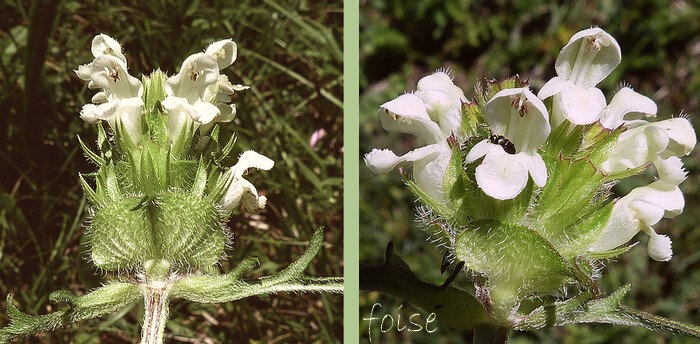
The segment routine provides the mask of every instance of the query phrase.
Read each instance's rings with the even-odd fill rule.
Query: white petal
[[[589,250],[594,251],[602,251],[612,249],[629,241],[640,229],[650,234],[654,231],[650,226],[656,223],[663,217],[673,217],[682,212],[684,205],[684,198],[679,188],[675,185],[660,180],[645,186],[636,188],[616,202],[605,228],[596,242]]]
[[[93,104],[87,104],[82,107],[82,108],[80,112],[80,118],[87,122],[87,123],[94,124],[98,122],[97,111],[97,106]]]
[[[216,60],[210,56],[203,53],[196,53],[188,57],[183,63],[178,73],[167,80],[167,89],[170,95],[187,98],[190,103],[201,100],[208,86],[217,82],[219,77],[219,68]]]
[[[533,180],[538,187],[542,187],[546,184],[547,178],[547,173],[546,166],[541,156],[537,153],[536,153],[530,157],[528,164],[528,169],[531,176]]]
[[[648,226],[652,226],[658,223],[663,217],[665,212],[664,209],[655,204],[643,199],[633,199],[629,204],[630,209],[636,212],[637,218],[643,223]]]
[[[131,140],[135,143],[139,142],[142,135],[141,118],[142,115],[143,101],[140,97],[134,97],[130,98],[119,100],[119,104],[115,112],[115,118],[122,123],[128,134]]]
[[[91,98],[91,102],[98,104],[104,103],[108,101],[108,100],[107,96],[105,92],[98,92]]]
[[[620,136],[608,159],[601,164],[601,169],[606,173],[615,173],[624,171],[631,168],[637,168],[642,166],[655,159],[659,153],[665,150],[669,142],[668,136],[664,130],[652,126],[646,125],[623,132]]]
[[[109,36],[105,34],[99,34],[93,38],[92,43],[91,51],[94,57],[97,58],[104,55],[110,55],[115,57],[122,61],[126,64],[126,58],[122,53],[120,44],[115,40]]]
[[[571,81],[581,87],[586,88],[594,86],[607,77],[617,66],[621,60],[621,51],[619,46],[615,39],[606,32],[599,28],[592,28],[576,33],[562,49],[559,54],[555,63],[557,75]]]
[[[220,75],[217,82],[218,88],[218,92],[223,93],[227,95],[230,95],[237,91],[234,87],[229,80],[227,76],[222,74],[223,75]]]
[[[631,199],[640,199],[656,205],[664,210],[664,217],[668,218],[676,216],[682,212],[685,204],[683,195],[677,185],[666,182],[662,180],[658,180],[648,185],[635,188],[627,195],[624,197]]]
[[[412,134],[418,137],[424,143],[436,143],[444,140],[444,136],[436,123],[431,120],[421,99],[414,94],[405,94],[380,106],[379,118],[383,128],[389,131],[393,131]]]
[[[234,178],[238,178],[242,176],[249,168],[253,168],[265,170],[270,170],[274,165],[274,161],[267,157],[254,151],[250,150],[243,153],[239,158],[237,163],[232,168]]]
[[[444,178],[451,156],[452,152],[446,143],[439,143],[417,149],[404,155],[407,161],[413,161],[413,178],[419,188],[425,192],[434,199],[441,203],[445,201],[445,196],[443,190]]]
[[[214,105],[216,105],[220,112],[219,116],[216,117],[216,122],[220,122],[224,123],[231,122],[235,118],[236,112],[236,105],[232,104],[224,104],[218,103]]]
[[[503,135],[514,144],[517,152],[532,152],[542,145],[551,131],[548,114],[546,108],[540,99],[535,96],[528,88],[513,88],[501,90],[492,97],[484,107],[485,116],[491,130],[495,134]]]
[[[387,149],[374,149],[369,153],[365,155],[364,160],[369,169],[376,174],[386,174],[395,168],[399,164],[403,162],[413,162],[435,156],[440,153],[440,146],[437,144],[433,144],[413,150],[401,156],[399,156]]]
[[[101,104],[96,107],[95,112],[96,117],[101,120],[113,121],[117,110],[119,105],[119,99],[111,102]]]
[[[74,71],[80,79],[85,80],[83,81],[88,81],[92,78],[90,77],[91,71],[91,64],[84,64],[79,66],[77,70],[74,70]]]
[[[526,186],[528,179],[528,169],[522,158],[523,153],[513,155],[507,153],[501,148],[491,150],[486,156],[484,160],[476,169],[476,178],[478,186],[488,195],[499,200],[505,200],[515,198]]]
[[[624,87],[617,92],[607,107],[603,110],[600,121],[603,126],[609,129],[613,129],[622,125],[624,120],[638,119],[642,117],[648,117],[655,116],[657,111],[657,107],[653,100],[636,92],[628,87]]]
[[[649,241],[647,247],[647,252],[649,256],[653,259],[657,261],[669,261],[672,257],[672,243],[669,237],[664,235],[659,235],[655,233],[651,233]]]
[[[260,200],[255,186],[244,178],[234,179],[226,193],[221,199],[220,204],[225,211],[231,211],[241,204],[245,211],[255,211],[260,205],[264,206],[266,199]]]
[[[472,147],[468,153],[465,159],[465,163],[469,164],[479,159],[484,156],[493,149],[497,149],[498,145],[490,143],[491,142],[487,139],[479,142]]]
[[[197,101],[190,106],[195,110],[189,113],[193,114],[194,113],[196,117],[193,119],[200,124],[207,124],[211,122],[218,116],[220,112],[218,107],[208,102]]]
[[[566,80],[559,77],[554,77],[548,81],[544,84],[540,90],[537,95],[539,98],[543,100],[552,96],[560,92],[567,84]]]
[[[641,222],[636,212],[629,207],[629,201],[624,197],[616,202],[613,207],[612,212],[605,227],[595,243],[589,249],[590,251],[599,252],[613,249],[627,242],[635,236],[641,230]]]
[[[206,50],[205,49],[205,54],[212,56],[216,61],[219,67],[219,69],[223,69],[229,66],[236,60],[237,56],[237,44],[230,39],[215,42],[208,46]]]
[[[452,134],[460,135],[461,117],[461,107],[462,101],[466,100],[463,91],[453,83],[451,78],[445,72],[437,72],[419,80],[415,94],[424,102],[428,113],[433,121],[437,122],[445,136]]]
[[[684,118],[673,118],[671,119],[650,123],[649,126],[662,129],[664,130],[670,140],[668,144],[667,151],[661,154],[665,157],[671,155],[680,156],[684,156],[690,153],[694,148],[697,142],[695,132],[690,122]]]
[[[685,180],[688,172],[684,170],[682,162],[679,157],[674,156],[664,159],[657,156],[653,161],[657,171],[660,179],[668,183],[678,185]]]
[[[376,174],[385,174],[391,171],[397,165],[401,162],[404,161],[391,151],[387,149],[374,149],[369,153],[364,156],[365,163],[370,170],[371,171]]]
[[[121,99],[135,97],[140,97],[142,86],[141,82],[136,78],[129,75],[126,69],[126,65],[122,61],[115,57],[110,55],[103,55],[96,58],[90,66],[91,70],[91,80],[95,86],[104,89],[107,93],[112,94]]]
[[[178,136],[180,132],[185,126],[192,125],[196,126],[193,117],[197,116],[191,113],[193,109],[188,103],[187,99],[173,96],[168,96],[162,102],[163,107],[168,111],[168,136],[171,141],[174,141]]]
[[[594,87],[586,88],[579,87],[568,82],[567,85],[561,92],[554,96],[554,104],[562,113],[565,118],[574,124],[579,125],[584,125],[592,123],[599,119],[606,104],[606,101],[602,91]]]

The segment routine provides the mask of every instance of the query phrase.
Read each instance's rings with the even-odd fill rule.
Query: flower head
[[[246,211],[251,212],[259,210],[265,206],[267,199],[265,196],[259,195],[255,186],[243,177],[246,171],[251,168],[266,170],[270,170],[274,165],[274,161],[265,156],[253,151],[246,151],[240,156],[238,161],[235,165],[231,167],[224,178],[227,178],[230,184],[226,192],[219,203],[224,210],[229,212],[241,205]]]
[[[452,152],[447,142],[449,136],[458,132],[461,115],[461,102],[464,97],[463,93],[453,84],[449,76],[442,72],[438,72],[419,80],[417,92],[410,94],[405,94],[380,106],[379,118],[383,128],[389,131],[413,134],[423,146],[400,156],[387,149],[374,149],[369,153],[365,155],[365,162],[370,170],[375,173],[382,174],[387,173],[400,163],[413,162],[413,179],[422,190],[435,199],[441,202],[445,200],[443,188],[443,180]]]
[[[599,119],[606,103],[603,93],[595,86],[612,72],[621,61],[621,52],[618,43],[611,35],[599,28],[591,28],[576,33],[562,49],[556,60],[555,65],[557,76],[549,80],[538,93],[538,98],[545,99],[553,96],[553,125],[557,125],[566,119],[575,124],[580,125],[593,123]]]
[[[681,163],[679,157],[689,154],[696,145],[697,138],[690,122],[684,118],[674,118],[650,123],[642,120],[634,121],[639,125],[620,134],[617,142],[610,153],[608,159],[601,164],[600,169],[606,173],[618,173],[630,169],[640,168],[650,162],[654,163],[660,177],[674,184],[678,184],[686,176],[678,173]]]
[[[92,53],[95,58],[91,63],[80,66],[75,72],[82,79],[88,82],[89,88],[96,88],[102,90],[92,97],[93,104],[85,104],[80,113],[80,117],[89,123],[95,123],[100,120],[106,120],[115,132],[121,132],[118,128],[124,128],[122,135],[128,135],[131,141],[138,142],[142,136],[141,117],[143,103],[141,96],[143,89],[141,82],[136,78],[128,74],[126,57],[121,53],[121,47],[117,41],[104,34],[99,34],[92,41]]]
[[[667,236],[657,234],[653,228],[661,219],[674,217],[681,213],[684,207],[684,200],[683,195],[677,185],[663,180],[659,180],[646,186],[635,188],[628,194],[620,199],[614,204],[611,215],[602,233],[589,250],[594,251],[603,251],[615,248],[629,241],[637,232],[642,231],[650,236],[646,251],[652,259],[659,261],[669,261],[672,255],[671,241]]]
[[[202,53],[196,53],[185,59],[178,73],[167,80],[166,91],[168,96],[162,103],[168,112],[169,120],[168,129],[171,140],[175,141],[184,126],[192,126],[206,132],[216,122],[230,122],[235,115],[235,105],[228,104],[235,91],[247,90],[248,86],[232,85],[226,76],[220,74],[219,70],[228,67],[235,61],[237,54],[237,46],[232,40],[222,40],[212,44]]]
[[[543,103],[527,88],[513,88],[500,91],[494,95],[484,108],[486,119],[493,134],[490,138],[479,142],[467,154],[466,163],[471,163],[485,156],[484,160],[476,169],[476,180],[478,185],[485,193],[494,198],[502,200],[515,198],[525,187],[528,180],[528,174],[532,177],[535,184],[541,187],[546,183],[547,177],[546,165],[537,151],[544,143],[551,130],[548,113]]]

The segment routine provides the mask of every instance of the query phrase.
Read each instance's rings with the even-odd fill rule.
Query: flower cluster
[[[374,149],[364,157],[370,170],[376,173],[387,173],[400,163],[413,162],[413,182],[436,203],[452,209],[461,205],[447,197],[444,183],[452,179],[446,177],[455,142],[469,150],[463,158],[466,169],[471,164],[477,164],[472,177],[483,194],[498,201],[515,200],[532,181],[537,188],[544,188],[552,174],[560,175],[557,162],[565,156],[550,148],[566,138],[574,138],[577,147],[566,159],[585,159],[594,165],[602,181],[613,182],[627,176],[639,173],[652,163],[658,173],[658,179],[647,186],[639,187],[614,202],[605,226],[580,254],[608,252],[626,243],[640,230],[650,236],[647,249],[650,258],[665,262],[672,257],[671,240],[666,236],[657,234],[653,228],[662,218],[674,217],[682,212],[684,204],[683,195],[678,186],[686,177],[680,157],[690,154],[696,143],[695,133],[688,119],[681,117],[648,123],[647,118],[656,116],[657,107],[653,100],[636,92],[629,87],[622,87],[608,103],[602,91],[597,87],[621,62],[621,50],[616,40],[601,28],[591,28],[576,33],[562,49],[555,63],[556,76],[544,84],[536,95],[524,84],[495,89],[479,106],[480,119],[475,131],[468,132],[464,126],[472,103],[466,100],[463,93],[444,72],[439,72],[421,79],[415,92],[403,95],[381,106],[379,116],[382,126],[387,130],[413,134],[424,146],[399,156],[386,149]],[[584,133],[597,133],[613,141],[605,145],[587,145]],[[536,209],[537,197],[533,195],[531,208]]]
[[[128,74],[126,57],[121,53],[121,45],[114,39],[104,34],[100,34],[93,38],[91,51],[95,59],[90,63],[80,66],[75,72],[81,79],[88,82],[88,88],[101,90],[92,97],[93,104],[85,104],[80,112],[80,117],[89,123],[95,123],[100,120],[107,121],[115,133],[122,127],[122,132],[135,142],[139,141],[142,135],[141,116],[144,103],[142,99],[143,85],[138,79]]]
[[[186,58],[177,74],[167,78],[164,85],[156,84],[151,86],[163,88],[157,92],[165,97],[159,100],[163,110],[160,114],[167,130],[166,141],[170,147],[181,147],[186,154],[196,133],[205,136],[217,122],[231,122],[236,114],[236,105],[231,103],[234,93],[248,89],[248,86],[231,83],[226,75],[219,72],[230,65],[237,59],[237,45],[231,39],[214,42],[206,48],[204,52],[196,53]],[[116,137],[131,143],[123,148],[133,147],[137,150],[146,145],[143,141],[146,132],[145,119],[147,110],[144,101],[144,82],[128,74],[127,61],[118,42],[107,35],[101,34],[94,37],[91,50],[95,60],[80,67],[74,72],[83,80],[88,81],[88,88],[101,90],[91,98],[93,103],[84,105],[79,116],[90,124],[103,120],[108,123]],[[269,170],[275,163],[270,159],[251,150],[242,154],[237,164],[232,167],[220,178],[228,187],[218,204],[228,213],[240,205],[247,211],[254,211],[265,207],[266,197],[258,194],[256,188],[242,176],[250,168]],[[154,140],[157,133],[148,133],[146,140]]]
[[[416,92],[411,94],[405,94],[380,106],[379,116],[382,126],[387,130],[415,135],[420,144],[425,145],[400,156],[387,149],[375,149],[365,156],[365,162],[371,171],[382,174],[387,173],[399,164],[405,162],[413,162],[414,180],[422,189],[436,199],[442,201],[446,200],[443,189],[442,180],[451,155],[451,150],[447,141],[449,137],[461,136],[461,103],[466,99],[461,89],[454,85],[450,77],[445,72],[438,72],[419,80]]]

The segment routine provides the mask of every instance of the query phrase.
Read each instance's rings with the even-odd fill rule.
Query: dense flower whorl
[[[543,160],[537,151],[545,142],[551,130],[548,113],[543,103],[527,87],[507,89],[497,92],[484,108],[486,120],[494,136],[501,136],[513,145],[513,150],[509,152],[501,145],[491,139],[486,139],[476,144],[467,154],[466,163],[471,163],[485,156],[484,160],[476,169],[476,180],[479,187],[488,195],[494,198],[502,200],[515,198],[526,186],[529,174],[537,186],[541,187],[545,185],[547,178],[547,171]]]
[[[599,119],[605,106],[605,95],[595,86],[609,75],[619,64],[621,60],[621,50],[616,40],[606,32],[599,28],[591,28],[576,33],[562,49],[556,60],[555,65],[557,76],[548,81],[538,93],[538,97],[542,100],[553,96],[552,114],[553,126],[557,126],[566,119],[576,125],[591,124]]]

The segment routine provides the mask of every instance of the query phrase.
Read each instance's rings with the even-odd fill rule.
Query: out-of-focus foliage
[[[501,78],[518,73],[529,80],[535,91],[555,74],[554,63],[559,50],[575,32],[593,26],[601,26],[618,40],[622,50],[622,63],[600,86],[609,100],[620,83],[625,82],[658,103],[660,120],[682,113],[688,114],[697,130],[700,105],[700,7],[692,1],[643,1],[633,2],[603,1],[597,2],[416,0],[361,1],[360,32],[361,84],[360,153],[365,154],[373,148],[393,147],[397,153],[404,153],[414,147],[409,135],[390,134],[381,128],[377,116],[378,106],[413,88],[418,79],[440,68],[448,68],[468,97],[474,96],[473,87],[484,78]],[[626,283],[632,283],[632,289],[625,299],[626,305],[677,320],[697,324],[700,320],[700,256],[696,247],[700,244],[700,154],[696,151],[683,160],[691,176],[682,186],[686,202],[685,212],[674,220],[663,220],[657,232],[669,235],[673,241],[674,257],[670,262],[662,263],[648,259],[645,252],[646,238],[640,236],[641,243],[619,259],[605,267],[599,284],[605,292],[610,293]],[[360,261],[377,263],[382,260],[386,243],[393,239],[396,252],[425,280],[438,284],[445,278],[440,273],[441,254],[427,241],[428,235],[414,222],[413,197],[395,172],[383,176],[375,175],[361,165],[360,170]],[[691,343],[692,339],[655,333],[642,329],[601,325],[575,325],[542,330],[536,333],[515,333],[510,340],[514,343]],[[409,340],[416,343],[448,343],[470,342],[473,335],[438,324],[438,331],[429,335],[424,331],[413,333],[392,331],[381,334],[382,343]],[[375,293],[363,293],[360,302],[360,317],[368,317],[372,303],[381,302],[382,310],[376,315],[395,314],[399,306],[404,317],[420,310],[397,299]],[[618,185],[612,191],[623,196],[634,187],[650,183],[654,174],[650,172]],[[360,320],[361,342],[368,342],[366,321]],[[372,329],[374,343],[378,338],[379,328],[376,320]]]
[[[342,40],[342,3],[338,1],[215,1],[16,1],[0,3],[0,210],[0,308],[5,309],[4,296],[11,291],[27,313],[42,314],[52,309],[47,297],[53,289],[85,290],[99,286],[104,277],[86,262],[81,245],[83,226],[89,212],[76,174],[95,170],[83,157],[76,137],[79,133],[85,142],[95,142],[96,129],[79,119],[78,112],[92,94],[71,70],[92,60],[89,48],[93,35],[104,32],[119,40],[129,61],[130,74],[138,76],[159,67],[172,75],[183,59],[215,40],[231,38],[238,43],[239,56],[235,66],[225,71],[231,81],[252,86],[249,91],[237,93],[238,117],[223,130],[235,131],[238,138],[234,152],[253,149],[277,161],[269,172],[250,174],[251,180],[268,199],[267,210],[253,216],[235,215],[229,223],[235,239],[221,270],[228,271],[245,257],[258,255],[263,263],[254,273],[260,276],[282,268],[301,254],[316,227],[326,227],[325,246],[308,271],[312,275],[342,276]],[[218,305],[207,305],[173,302],[166,342],[339,342],[342,334],[342,302],[339,296],[319,295],[302,298],[283,294]],[[114,317],[82,323],[61,331],[25,340],[34,343],[129,343],[138,338],[143,310],[133,305]],[[312,147],[308,141],[313,132],[323,128],[328,135]],[[0,327],[8,323],[4,311],[0,313]]]

